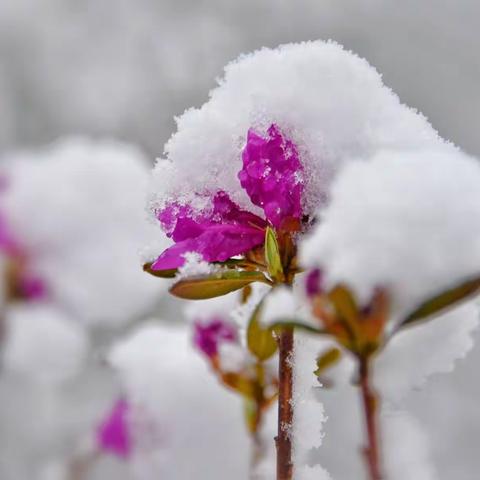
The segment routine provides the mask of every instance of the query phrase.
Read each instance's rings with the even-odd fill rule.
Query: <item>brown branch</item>
[[[381,473],[380,464],[379,436],[378,431],[378,397],[371,385],[369,357],[359,357],[359,384],[361,391],[364,414],[366,432],[367,436],[367,444],[363,451],[369,474],[369,480],[382,480],[383,477]]]
[[[279,378],[278,433],[276,438],[277,460],[277,480],[291,480],[293,477],[292,448],[291,431],[293,420],[293,407],[292,402],[293,380],[292,355],[293,355],[294,338],[293,329],[289,328],[284,328],[280,334],[278,339],[279,347]]]

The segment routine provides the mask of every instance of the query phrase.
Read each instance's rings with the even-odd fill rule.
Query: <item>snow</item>
[[[471,301],[463,305],[436,318],[436,319],[402,331],[394,336],[385,349],[380,354],[375,364],[374,375],[375,382],[379,387],[385,399],[398,403],[413,389],[423,387],[428,377],[437,373],[447,373],[453,371],[456,361],[465,357],[472,348],[474,343],[472,335],[478,327],[480,318],[480,310],[477,302]]]
[[[183,327],[169,327],[151,322],[143,325],[115,345],[109,356],[110,363],[117,371],[129,401],[134,405],[150,413],[151,421],[161,434],[161,441],[153,455],[149,457],[141,452],[137,452],[134,468],[141,469],[142,479],[169,478],[177,480],[186,480],[193,477],[220,480],[227,478],[234,480],[243,480],[248,477],[249,453],[249,439],[243,423],[243,408],[241,398],[225,389],[209,371],[203,358],[191,348],[188,329]],[[273,449],[274,414],[267,422],[264,433],[268,448]],[[136,438],[140,438],[143,431],[136,431]]]
[[[7,337],[2,354],[4,368],[10,372],[24,376],[31,382],[51,383],[55,384],[71,377],[78,373],[82,367],[88,350],[88,342],[86,334],[83,328],[59,311],[49,306],[39,305],[19,304],[9,308],[7,312]]]
[[[78,137],[65,139],[37,151],[16,152],[6,156],[1,171],[6,174],[7,182],[2,209],[16,238],[28,254],[30,270],[45,282],[52,302],[87,324],[122,324],[149,310],[167,284],[151,277],[142,271],[139,250],[144,244],[157,243],[164,237],[160,230],[147,222],[144,210],[145,191],[148,180],[148,162],[138,148],[112,141],[94,141]]]
[[[266,296],[260,320],[264,326],[270,326],[276,323],[287,323],[293,321],[317,328],[321,327],[320,323],[310,314],[309,305],[302,291],[303,287],[303,283],[301,279],[296,279],[293,289],[285,286],[276,287],[273,291]]]
[[[180,267],[176,276],[177,280],[185,279],[190,277],[199,276],[205,276],[210,275],[217,272],[219,270],[207,262],[202,260],[202,256],[195,252],[187,252],[184,256],[185,260],[185,264]]]
[[[375,287],[382,286],[388,289],[392,303],[392,323],[398,322],[429,298],[478,275],[480,267],[480,165],[477,160],[459,151],[434,150],[383,151],[368,162],[355,162],[346,168],[333,187],[331,204],[324,211],[313,233],[300,247],[301,262],[308,267],[318,267],[323,271],[326,288],[344,281],[353,291],[361,304],[368,301]]]
[[[297,469],[306,465],[312,449],[320,447],[323,441],[323,425],[327,418],[321,399],[321,388],[316,377],[313,373],[316,363],[316,358],[319,352],[317,338],[311,336],[301,332],[297,331],[294,338],[293,370],[294,374],[293,395],[294,413],[292,431],[293,459]],[[305,471],[304,475],[306,479],[310,478]]]
[[[236,176],[242,167],[241,154],[249,128],[253,128],[262,136],[273,123],[297,146],[306,177],[306,187],[303,203],[304,212],[310,216],[327,200],[330,181],[337,168],[354,157],[367,158],[382,148],[416,148],[440,145],[442,142],[425,118],[400,103],[399,98],[383,85],[380,75],[364,60],[333,42],[316,41],[284,45],[275,49],[264,48],[248,55],[243,55],[226,66],[224,76],[210,93],[209,99],[202,107],[189,109],[177,119],[177,131],[165,145],[165,157],[157,162],[151,186],[151,209],[154,211],[172,201],[190,205],[199,210],[204,208],[204,198],[222,189],[241,207],[256,213],[261,211],[251,203]]]
[[[386,447],[384,452],[385,458],[386,473],[389,480],[402,480],[406,478],[418,480],[436,480],[438,477],[432,462],[430,448],[430,440],[421,425],[416,419],[406,412],[400,411],[388,411],[382,412],[383,430],[383,443]]]

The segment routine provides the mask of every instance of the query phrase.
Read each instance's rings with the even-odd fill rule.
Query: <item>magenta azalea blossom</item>
[[[266,218],[276,229],[281,229],[285,221],[289,219],[299,220],[302,214],[301,205],[301,199],[303,188],[302,176],[303,170],[296,147],[291,141],[284,138],[276,125],[272,125],[268,131],[268,138],[265,139],[250,129],[248,133],[247,143],[242,155],[243,163],[243,169],[237,174],[241,184],[254,204],[263,208]]]
[[[96,437],[97,446],[102,452],[111,453],[121,458],[125,459],[130,455],[132,448],[131,436],[128,425],[129,404],[123,399],[119,399],[116,403],[105,419],[102,421],[97,430]]]
[[[218,352],[218,347],[221,342],[233,342],[237,341],[237,333],[235,328],[230,324],[219,317],[215,317],[208,322],[195,322],[194,327],[194,333],[193,342],[196,347],[209,358],[214,357]]]
[[[305,285],[305,290],[308,297],[314,297],[322,292],[322,271],[319,269],[312,269],[308,274],[306,278]]]
[[[5,216],[0,211],[0,253],[2,253],[10,260],[20,266],[17,281],[16,289],[23,299],[28,300],[34,300],[44,298],[48,292],[44,281],[40,278],[29,271],[28,266],[27,256],[24,250],[13,234],[7,223]]]
[[[185,263],[185,253],[195,252],[201,255],[205,262],[223,262],[237,255],[243,254],[264,243],[265,230],[269,224],[277,229],[293,230],[292,225],[298,226],[302,216],[303,170],[296,147],[292,142],[284,137],[276,125],[271,125],[265,139],[250,128],[247,137],[247,143],[242,154],[243,166],[237,177],[253,204],[262,208],[265,215],[265,219],[242,209],[232,201],[226,192],[220,190],[213,196],[209,213],[196,214],[192,207],[173,202],[157,212],[157,217],[167,235],[173,239],[176,244],[163,252],[152,265],[152,270],[166,270],[179,268]]]

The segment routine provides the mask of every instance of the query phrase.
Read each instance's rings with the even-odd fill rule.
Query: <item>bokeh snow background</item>
[[[153,160],[174,129],[173,117],[188,107],[202,104],[224,65],[242,52],[292,41],[332,38],[363,56],[383,74],[384,80],[407,104],[413,105],[424,113],[443,137],[451,140],[471,154],[480,155],[480,94],[480,63],[478,59],[480,3],[474,0],[403,0],[255,0],[136,0],[87,0],[80,2],[73,0],[3,0],[0,4],[0,154],[18,148],[41,146],[67,134],[111,136],[139,145]],[[433,377],[426,389],[408,397],[409,410],[433,439],[433,458],[440,480],[472,480],[480,469],[478,442],[480,435],[480,391],[477,369],[480,358],[480,349],[478,345],[465,361],[459,361],[454,374]],[[14,450],[6,437],[4,428],[0,425],[0,449],[2,458]],[[334,422],[326,424],[324,466],[328,467],[328,451],[335,449],[328,439]]]

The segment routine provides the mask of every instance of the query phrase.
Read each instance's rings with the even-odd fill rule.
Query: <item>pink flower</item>
[[[15,290],[22,299],[27,300],[35,300],[46,297],[47,289],[44,281],[40,278],[29,271],[28,262],[28,256],[12,232],[4,215],[0,210],[0,253],[3,253],[9,261],[13,262],[16,266],[17,274],[14,279],[15,283]],[[0,194],[2,185],[2,183],[0,186]]]
[[[307,275],[305,283],[305,290],[308,297],[313,297],[322,292],[322,273],[320,269],[315,269],[310,271]]]
[[[132,450],[132,441],[128,423],[129,405],[125,399],[119,399],[115,404],[112,409],[98,427],[96,434],[96,440],[98,448],[103,452],[107,453],[111,453],[123,459],[128,458]]]
[[[284,222],[290,219],[300,220],[302,215],[301,198],[303,189],[302,176],[303,170],[296,147],[291,141],[284,138],[276,125],[272,125],[268,131],[268,138],[264,139],[252,130],[248,131],[247,144],[242,154],[243,168],[238,175],[241,185],[248,194],[253,204],[262,207],[267,220],[277,229],[284,227]]]
[[[303,189],[303,170],[295,145],[284,137],[276,125],[271,125],[265,139],[250,129],[247,136],[247,142],[242,155],[243,167],[238,176],[241,186],[245,189],[253,204],[262,208],[265,215],[265,219],[242,209],[231,200],[226,192],[219,190],[212,198],[210,211],[197,214],[191,206],[172,202],[157,213],[157,217],[167,235],[173,239],[176,244],[163,252],[152,265],[152,270],[162,270],[175,269],[183,265],[185,252],[197,252],[208,262],[223,262],[234,256],[246,253],[264,242],[265,230],[268,225],[281,230],[298,230],[302,215],[301,200]]]
[[[197,321],[194,325],[194,334],[193,341],[195,346],[208,357],[211,358],[217,355],[219,344],[223,342],[237,342],[237,333],[235,328],[229,323],[218,317],[214,317],[209,322]]]

